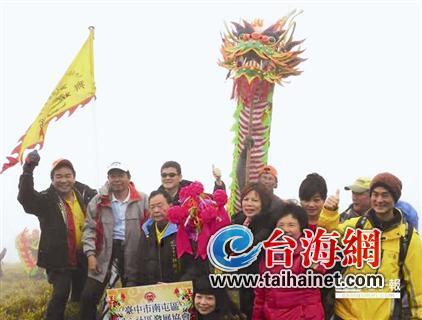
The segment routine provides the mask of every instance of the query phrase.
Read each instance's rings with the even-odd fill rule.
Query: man
[[[50,320],[63,319],[65,307],[71,290],[72,292],[71,300],[78,301],[86,278],[86,259],[83,254],[81,238],[86,206],[91,198],[95,195],[96,191],[83,184],[75,181],[75,171],[71,161],[64,159],[54,161],[50,175],[52,183],[48,189],[41,192],[34,190],[33,172],[40,159],[39,153],[35,150],[28,154],[23,167],[23,173],[20,178],[18,199],[26,212],[37,216],[40,223],[41,235],[38,253],[37,266],[46,269],[49,283],[53,284],[53,292],[46,311],[46,319]]]
[[[166,161],[162,166],[160,170],[162,183],[158,190],[164,191],[168,193],[171,198],[173,206],[179,204],[179,195],[180,189],[192,183],[191,181],[185,180],[182,177],[181,167],[179,163],[175,161]],[[214,191],[218,189],[222,189],[225,190],[225,185],[221,178],[221,171],[213,166],[213,174],[216,179],[214,187]]]
[[[325,227],[330,230],[334,228],[344,233],[347,227],[355,228],[366,230],[377,228],[382,231],[381,238],[381,244],[382,256],[379,268],[373,269],[365,263],[362,269],[358,269],[354,266],[346,267],[344,274],[383,274],[385,282],[384,292],[392,292],[389,288],[390,280],[400,279],[401,289],[401,298],[407,293],[410,310],[410,318],[415,319],[422,319],[422,241],[418,233],[403,218],[403,213],[394,206],[401,196],[402,184],[398,178],[390,173],[380,173],[372,179],[369,190],[371,203],[371,208],[364,217],[352,218],[339,225],[339,216],[337,212],[339,200],[338,193],[334,196],[330,196],[325,202],[320,219],[326,223]],[[401,299],[381,298],[368,300],[364,299],[353,299],[345,298],[336,300],[335,311],[337,319],[403,319],[405,313]]]
[[[270,165],[266,165],[259,170],[258,175],[258,183],[260,183],[268,190],[269,190],[272,196],[272,200],[270,210],[271,211],[276,209],[279,210],[284,206],[284,201],[276,195],[274,193],[274,189],[277,188],[278,180],[278,175],[277,171],[274,167]]]
[[[143,232],[141,238],[140,243],[142,254],[142,273],[140,281],[142,285],[153,284],[160,282],[177,282],[180,277],[180,273],[181,269],[176,250],[176,241],[177,225],[169,222],[167,218],[167,212],[171,204],[171,197],[164,191],[158,190],[151,193],[149,199],[149,208],[150,218],[143,224],[142,228]]]
[[[352,203],[344,212],[340,214],[340,221],[341,223],[348,219],[361,216],[370,209],[370,200],[369,191],[371,179],[367,177],[358,177],[353,184],[344,187],[344,189],[352,191]]]
[[[137,285],[141,268],[141,254],[139,244],[141,236],[141,225],[146,215],[147,209],[146,194],[137,191],[133,183],[128,168],[120,162],[113,162],[107,169],[108,182],[100,189],[100,193],[88,204],[87,217],[83,233],[83,249],[88,259],[88,278],[82,293],[81,306],[82,319],[89,320],[96,318],[96,307],[102,295],[109,278],[112,265],[116,266],[124,287]]]

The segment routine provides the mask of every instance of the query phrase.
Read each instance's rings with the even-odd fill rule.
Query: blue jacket
[[[150,218],[142,225],[142,233],[140,241],[142,256],[141,266],[142,266],[140,283],[143,285],[155,284],[158,282],[178,282],[181,275],[180,263],[177,257],[176,246],[176,241],[177,225],[169,222],[160,244],[157,243],[157,239],[154,221]]]

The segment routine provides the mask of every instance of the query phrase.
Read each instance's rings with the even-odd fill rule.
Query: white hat
[[[120,170],[124,172],[129,172],[129,170],[126,164],[116,161],[118,162],[113,162],[108,166],[107,173],[108,173],[112,170]]]

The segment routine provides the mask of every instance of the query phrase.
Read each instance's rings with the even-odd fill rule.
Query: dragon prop
[[[236,122],[232,129],[235,133],[232,169],[231,197],[229,204],[229,211],[231,215],[240,209],[240,196],[241,190],[246,183],[257,181],[259,169],[267,163],[270,138],[272,107],[272,97],[275,84],[283,84],[283,80],[290,76],[301,74],[297,67],[304,60],[298,56],[304,51],[296,47],[304,41],[293,41],[293,35],[295,28],[294,17],[301,12],[294,11],[262,31],[263,21],[258,19],[251,23],[246,21],[241,24],[232,22],[234,29],[230,30],[226,24],[226,33],[223,38],[221,52],[223,57],[219,65],[230,70],[226,78],[232,78],[234,82],[232,98],[236,98],[237,106],[234,116]]]
[[[34,230],[30,233],[27,227],[16,237],[16,248],[18,252],[21,262],[23,265],[26,273],[31,277],[37,277],[42,274],[42,270],[38,268],[37,263],[37,258],[38,248],[40,237],[39,230]]]

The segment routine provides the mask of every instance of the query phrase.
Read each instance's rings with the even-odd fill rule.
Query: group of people
[[[216,272],[207,259],[194,259],[189,255],[177,256],[177,239],[178,225],[170,222],[167,213],[171,207],[179,204],[180,190],[192,182],[183,179],[180,165],[174,161],[165,162],[161,168],[161,186],[148,196],[137,190],[131,179],[129,168],[120,162],[114,162],[107,168],[107,183],[97,191],[75,180],[76,173],[72,163],[64,158],[53,163],[51,171],[51,186],[41,193],[34,190],[33,172],[40,160],[39,154],[34,150],[27,156],[20,179],[18,199],[26,212],[36,215],[40,221],[41,236],[38,254],[38,265],[45,269],[53,290],[46,314],[46,319],[63,319],[67,300],[80,301],[82,320],[96,319],[98,304],[110,279],[112,269],[117,270],[124,287],[192,280],[194,285],[194,305],[199,319],[330,319],[400,319],[403,315],[422,319],[422,241],[417,232],[417,215],[407,203],[399,203],[402,186],[400,180],[390,173],[383,173],[372,178],[359,178],[345,190],[352,190],[353,203],[344,213],[338,214],[338,194],[328,197],[325,179],[316,173],[308,174],[299,187],[300,204],[283,200],[273,193],[278,184],[276,168],[269,166],[261,168],[258,181],[244,186],[241,196],[241,210],[231,217],[231,224],[240,224],[250,229],[254,245],[267,239],[276,227],[285,233],[299,241],[307,228],[315,232],[318,227],[344,232],[346,227],[366,229],[379,228],[382,232],[382,260],[379,270],[346,268],[342,273],[382,273],[386,279],[401,279],[405,303],[400,299],[337,299],[334,304],[326,303],[328,294],[319,288],[269,288],[239,289],[239,305],[233,303],[226,290],[211,287],[207,274]],[[238,272],[244,274],[280,273],[282,266],[266,267],[262,252],[256,261]],[[293,255],[292,272],[298,274],[305,272],[299,245]],[[226,189],[219,170],[214,169],[215,189]],[[314,272],[331,272],[318,265],[312,265]],[[405,255],[402,249],[406,240]]]

